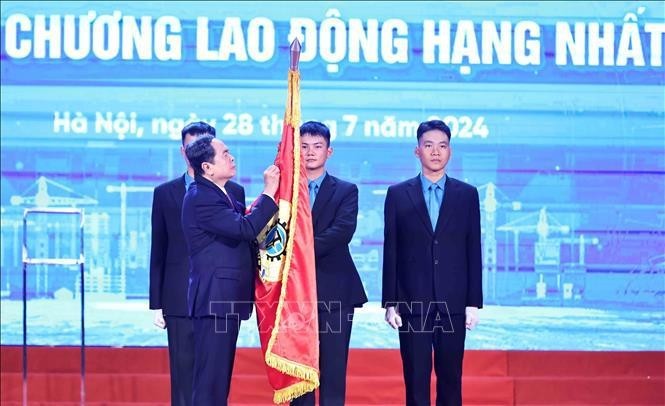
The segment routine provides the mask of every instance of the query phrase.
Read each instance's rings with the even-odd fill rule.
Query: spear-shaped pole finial
[[[296,37],[292,42],[290,46],[290,69],[293,71],[298,71],[298,69],[300,54],[302,48],[299,41]]]

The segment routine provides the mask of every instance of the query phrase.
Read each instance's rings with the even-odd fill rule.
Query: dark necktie
[[[231,205],[232,209],[237,212],[238,212],[238,208],[236,206],[235,201],[236,201],[235,199],[228,189],[226,189],[226,195],[228,200]]]

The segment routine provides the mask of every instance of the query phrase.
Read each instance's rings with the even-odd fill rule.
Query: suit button
[[[435,259],[434,262],[435,265],[438,265],[439,262],[438,259]]]
[[[437,245],[439,244],[438,240],[434,240],[434,244]]]

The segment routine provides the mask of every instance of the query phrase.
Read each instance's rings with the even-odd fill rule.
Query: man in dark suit
[[[327,160],[332,154],[329,129],[323,123],[311,121],[303,124],[300,128],[302,155],[308,176],[314,236],[319,326],[320,380],[319,399],[321,406],[343,405],[345,400],[346,376],[348,353],[353,316],[355,307],[360,307],[368,301],[357,270],[348,248],[356,228],[358,211],[358,189],[356,185],[337,178],[327,173],[325,165]],[[312,391],[291,402],[295,405],[314,405],[315,397]]]
[[[445,169],[451,154],[449,127],[439,119],[421,123],[417,130],[418,145],[414,152],[421,162],[422,170],[420,175],[388,188],[385,204],[385,215],[382,304],[386,309],[386,321],[394,328],[399,329],[400,350],[403,364],[407,405],[430,405],[430,381],[432,366],[432,349],[434,349],[434,366],[437,377],[436,388],[436,405],[462,405],[461,381],[466,329],[473,329],[478,321],[478,309],[482,307],[481,259],[479,195],[476,188],[446,175]]]
[[[171,383],[171,405],[176,406],[192,406],[192,388],[194,357],[194,346],[192,322],[188,315],[187,302],[187,292],[189,277],[189,260],[181,222],[182,202],[187,188],[194,180],[194,172],[187,161],[184,148],[199,137],[206,135],[215,136],[215,128],[203,122],[196,122],[186,125],[181,132],[182,142],[181,153],[187,165],[187,170],[183,175],[160,185],[154,191],[152,207],[152,237],[150,263],[149,307],[154,310],[154,325],[167,329]],[[228,182],[226,186],[240,201],[244,203],[244,189],[238,184]]]
[[[193,320],[195,351],[193,390],[193,406],[212,406],[227,405],[240,321],[250,318],[253,304],[256,253],[254,240],[279,208],[273,199],[279,184],[279,169],[272,164],[264,173],[264,191],[255,203],[250,213],[245,216],[244,207],[226,186],[228,182],[236,173],[235,160],[224,143],[216,138],[203,136],[187,146],[186,155],[195,173],[195,181],[188,190],[183,201],[182,224],[190,261],[190,276],[188,294],[188,311]]]

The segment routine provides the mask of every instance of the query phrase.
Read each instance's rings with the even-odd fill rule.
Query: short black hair
[[[206,162],[213,163],[215,151],[212,145],[212,141],[215,137],[208,135],[203,135],[185,147],[185,153],[188,160],[196,175],[203,175],[202,163]]]
[[[188,123],[181,131],[182,143],[184,146],[185,138],[188,134],[196,137],[204,135],[216,136],[216,132],[215,128],[208,124],[202,121]]]
[[[421,122],[417,130],[417,141],[419,142],[421,138],[424,133],[433,130],[438,130],[444,133],[447,137],[449,142],[451,138],[451,133],[449,128],[443,121],[439,120],[431,120],[429,121]]]
[[[300,128],[300,132],[301,136],[305,134],[309,134],[311,136],[322,136],[326,141],[326,146],[330,147],[330,132],[328,127],[324,124],[320,122],[316,121],[309,121],[302,124]]]

